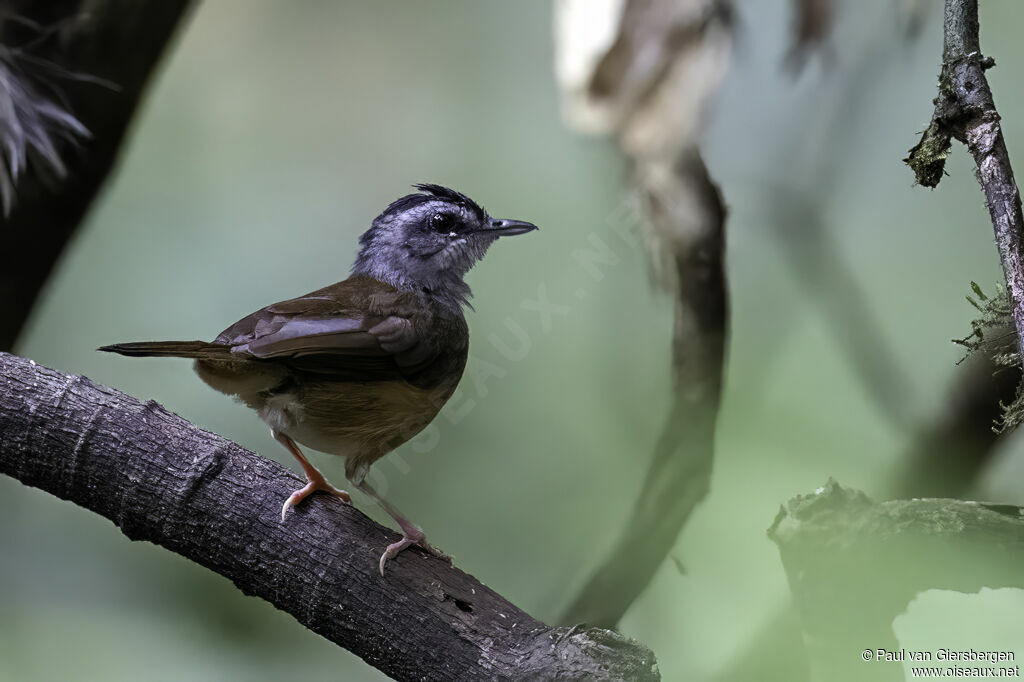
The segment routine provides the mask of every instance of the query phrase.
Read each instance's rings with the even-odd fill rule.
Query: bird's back
[[[297,298],[270,305],[236,322],[220,334],[213,343],[231,350],[222,356],[196,359],[196,370],[203,380],[217,390],[234,395],[257,411],[270,426],[315,449],[342,454],[345,444],[360,450],[379,449],[381,455],[418,433],[432,419],[454,391],[464,369],[468,352],[468,328],[461,312],[440,304],[424,293],[399,289],[369,277],[357,276]]]

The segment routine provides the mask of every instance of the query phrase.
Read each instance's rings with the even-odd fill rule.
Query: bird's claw
[[[311,480],[302,488],[293,492],[283,504],[281,512],[281,522],[285,520],[288,509],[296,505],[313,493],[317,491],[322,491],[337,497],[346,503],[351,504],[351,496],[345,491],[331,486],[325,479],[315,480]]]
[[[382,577],[384,576],[385,566],[387,561],[394,558],[403,550],[413,545],[419,546],[430,554],[447,562],[451,563],[451,557],[426,542],[424,534],[420,531],[415,533],[408,533],[404,535],[402,539],[389,545],[381,556],[379,563],[379,570]]]

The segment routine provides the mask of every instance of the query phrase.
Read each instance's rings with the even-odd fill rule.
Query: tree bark
[[[193,425],[152,401],[144,403],[83,378],[40,367],[32,361],[0,352],[0,472],[107,517],[131,539],[153,542],[228,577],[243,593],[265,599],[313,631],[351,651],[385,673],[399,680],[554,679],[659,680],[654,655],[644,646],[608,630],[582,627],[554,628],[537,621],[470,576],[439,559],[412,548],[390,562],[383,578],[376,567],[382,547],[399,536],[334,498],[320,495],[297,507],[282,524],[279,517],[282,500],[301,482],[290,470]]]
[[[42,171],[30,161],[14,188],[16,193],[9,215],[0,215],[0,227],[6,253],[18,255],[6,259],[0,273],[0,350],[12,349],[51,272],[113,168],[130,123],[156,65],[190,4],[189,0],[0,0],[0,50],[18,51],[31,60],[43,60],[71,78],[46,78],[47,86],[58,91],[54,101],[83,124],[90,134],[76,149],[66,142],[55,150],[65,171],[62,178]],[[0,163],[11,163],[4,156],[11,141],[5,139]]]
[[[983,588],[1024,587],[1024,574],[1020,570],[1024,557],[1024,508],[947,499],[897,500],[875,504],[862,493],[841,488],[833,480],[813,494],[796,497],[781,509],[768,533],[779,547],[803,629],[815,679],[832,682],[903,681],[904,673],[901,664],[874,659],[877,649],[900,650],[891,623],[918,593],[931,588],[973,593]],[[861,659],[866,650],[872,653],[870,660]]]

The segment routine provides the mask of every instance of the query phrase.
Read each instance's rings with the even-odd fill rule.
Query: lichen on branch
[[[999,286],[994,296],[987,296],[978,284],[972,281],[971,284],[974,296],[967,295],[966,299],[978,312],[978,317],[971,321],[972,333],[963,338],[952,341],[966,348],[968,354],[979,353],[990,358],[999,371],[1011,368],[1022,368],[1021,355],[1018,348],[1017,335],[1014,329],[1010,305],[1005,288]],[[1001,416],[993,425],[993,429],[998,433],[1014,429],[1024,422],[1024,395],[1019,385],[1015,399],[1009,403],[1000,403]]]

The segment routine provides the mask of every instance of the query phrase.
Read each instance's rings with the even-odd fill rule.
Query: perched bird
[[[309,482],[283,502],[282,515],[315,491],[324,491],[349,503],[349,493],[333,487],[300,451],[297,442],[320,451],[345,457],[346,478],[357,488],[377,501],[402,529],[403,539],[388,546],[378,562],[382,576],[386,562],[414,543],[436,556],[445,556],[427,543],[423,532],[376,492],[366,479],[371,464],[418,433],[435,417],[459,383],[468,356],[468,328],[462,311],[472,293],[463,278],[497,238],[536,230],[529,222],[492,219],[482,207],[462,193],[434,184],[419,184],[416,192],[393,201],[359,239],[361,247],[348,279],[297,298],[270,305],[229,326],[212,341],[172,341],[121,343],[98,349],[130,356],[165,356],[195,358],[194,369],[208,385],[249,405],[270,428],[272,435],[298,460]]]

